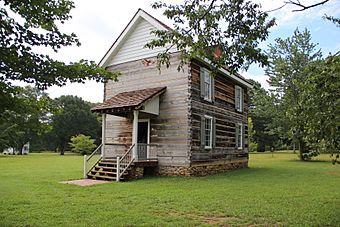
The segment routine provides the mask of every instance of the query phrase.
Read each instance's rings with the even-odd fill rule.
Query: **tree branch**
[[[284,2],[286,3],[281,6],[277,8],[270,10],[264,12],[267,13],[279,10],[286,6],[287,4],[287,2]]]
[[[290,0],[286,2],[285,3],[285,4],[289,4],[297,6],[302,8],[300,9],[293,10],[293,12],[303,11],[308,9],[311,8],[321,5],[322,5],[328,2],[330,0],[325,0],[321,2],[316,3],[308,6],[306,6],[302,4],[301,4],[299,0],[293,1],[294,0]]]

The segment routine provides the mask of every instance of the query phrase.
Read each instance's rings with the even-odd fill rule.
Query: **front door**
[[[137,141],[138,147],[137,152],[138,150],[138,159],[143,160],[147,159],[148,146],[147,146],[149,142],[149,122],[147,121],[141,121],[139,122],[138,123],[138,137]]]

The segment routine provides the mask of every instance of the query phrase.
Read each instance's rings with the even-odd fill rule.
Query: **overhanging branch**
[[[294,12],[303,11],[308,9],[311,8],[316,7],[320,5],[322,5],[328,2],[330,0],[325,0],[311,5],[305,6],[307,5],[301,4],[299,0],[293,1],[294,0],[290,0],[285,2],[287,4],[295,5],[296,6],[301,7],[301,9],[297,9],[292,11]]]

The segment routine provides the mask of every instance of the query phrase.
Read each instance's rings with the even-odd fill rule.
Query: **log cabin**
[[[248,90],[252,87],[250,83],[240,75],[230,73],[227,68],[221,68],[213,76],[210,70],[210,65],[208,61],[203,59],[193,59],[178,72],[177,68],[179,63],[179,53],[175,48],[171,49],[171,63],[169,67],[157,69],[156,58],[157,54],[165,50],[165,48],[148,49],[143,47],[146,43],[156,38],[150,31],[157,29],[170,29],[170,28],[140,8],[102,59],[99,64],[107,70],[121,73],[117,81],[107,81],[104,85],[104,101],[94,107],[91,111],[102,114],[102,144],[89,156],[85,156],[84,165],[84,176],[89,178],[109,180],[123,180],[140,178],[146,175],[189,176],[200,176],[248,166],[247,120],[248,106]]]

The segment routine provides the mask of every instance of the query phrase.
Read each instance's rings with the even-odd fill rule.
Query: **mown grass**
[[[0,206],[0,226],[208,226],[213,225],[222,226],[339,226],[340,220],[340,165],[332,165],[326,156],[322,157],[321,161],[307,162],[297,161],[296,155],[286,153],[264,154],[250,154],[250,168],[204,177],[152,177],[139,180],[121,183],[113,183],[83,187],[58,183],[65,180],[82,178],[82,157],[74,155],[61,156],[56,154],[48,154],[44,153],[25,156],[0,156],[0,189],[1,193]]]

